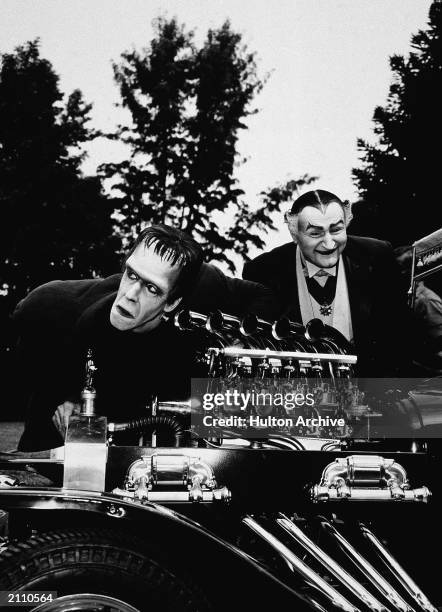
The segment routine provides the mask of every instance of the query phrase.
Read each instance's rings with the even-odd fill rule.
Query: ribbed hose
[[[136,432],[140,434],[146,433],[149,429],[158,429],[162,428],[167,430],[174,435],[177,447],[184,433],[184,427],[174,416],[168,415],[149,415],[151,416],[142,417],[122,423],[114,423],[114,431],[118,432],[125,431],[129,431]]]

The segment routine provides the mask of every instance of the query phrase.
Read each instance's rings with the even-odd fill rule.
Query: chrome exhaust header
[[[396,578],[408,594],[416,603],[420,609],[426,612],[438,612],[438,609],[433,605],[422,591],[409,575],[373,533],[364,524],[360,523],[360,528],[364,537],[368,540],[392,575]]]
[[[325,569],[336,579],[347,588],[356,597],[371,610],[378,612],[388,612],[387,608],[372,595],[354,578],[322,549],[311,540],[294,522],[290,520],[284,515],[280,514],[276,521],[293,539],[318,561],[322,564]],[[396,608],[405,612],[410,610],[407,605],[407,607]]]
[[[296,555],[284,544],[276,537],[250,516],[246,516],[242,521],[249,529],[258,535],[277,552],[293,572],[297,572],[335,607],[346,612],[361,612],[353,605],[318,574],[314,571],[302,560]]]
[[[371,584],[393,605],[395,609],[404,612],[413,612],[413,608],[410,607],[400,595],[391,585],[364,556],[360,554],[352,544],[345,538],[342,535],[331,522],[324,517],[320,517],[321,526],[338,544],[340,548]]]

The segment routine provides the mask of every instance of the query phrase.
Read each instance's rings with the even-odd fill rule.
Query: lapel
[[[371,314],[376,293],[376,280],[371,260],[366,256],[364,257],[360,248],[358,246],[357,239],[349,235],[346,247],[343,254],[343,258],[346,275],[354,338],[357,343],[361,332],[367,325]]]
[[[286,264],[289,271],[290,277],[284,276],[282,281],[285,285],[287,293],[287,299],[285,300],[287,307],[283,314],[294,321],[302,323],[302,319],[299,300],[296,273],[296,253],[297,247],[293,242],[290,249],[288,261],[284,265]]]

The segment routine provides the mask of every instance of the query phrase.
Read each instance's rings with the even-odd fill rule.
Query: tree
[[[0,234],[0,273],[3,297],[13,304],[31,288],[51,279],[80,277],[115,270],[120,242],[113,236],[112,205],[102,193],[99,177],[82,177],[80,166],[84,157],[83,144],[94,135],[87,126],[91,106],[85,103],[79,90],[74,91],[64,104],[57,77],[50,62],[40,57],[39,44],[37,39],[17,48],[14,53],[2,55],[0,67],[0,207],[2,219]]]
[[[128,237],[147,222],[168,222],[191,233],[204,247],[207,258],[226,262],[233,271],[234,267],[229,258],[229,251],[246,255],[250,245],[263,246],[254,224],[258,219],[244,199],[234,175],[235,166],[242,162],[237,149],[239,131],[246,128],[245,119],[256,111],[252,107],[252,101],[264,84],[257,74],[256,57],[243,44],[240,34],[233,32],[228,21],[218,29],[210,30],[203,45],[198,49],[195,44],[193,33],[177,23],[176,19],[155,21],[155,35],[149,46],[141,52],[134,51],[123,53],[120,64],[114,64],[115,79],[119,87],[123,106],[130,112],[131,125],[121,126],[113,137],[120,139],[130,147],[130,158],[118,164],[106,164],[101,167],[104,177],[114,179],[113,188],[119,193],[118,210],[122,218],[120,229]],[[215,217],[227,212],[233,221],[228,229],[221,231]],[[261,209],[258,220],[261,228],[272,227],[272,221],[267,212]]]
[[[438,152],[441,129],[441,118],[439,92],[442,73],[441,43],[442,3],[436,1],[431,5],[427,30],[419,32],[412,37],[410,54],[406,57],[395,55],[390,60],[393,77],[386,105],[375,109],[373,121],[375,125],[374,131],[378,141],[374,144],[358,139],[358,147],[361,152],[362,166],[353,170],[353,176],[363,203],[358,204],[352,230],[390,240],[395,245],[408,244],[440,227],[442,223],[439,180],[440,164]]]
[[[273,222],[273,214],[280,213],[282,205],[291,205],[296,198],[300,195],[300,189],[313,183],[319,178],[305,174],[297,179],[292,178],[285,181],[265,190],[260,193],[260,205],[252,211],[249,211],[243,215],[243,219],[238,215],[236,223],[231,232],[234,237],[248,231],[248,226],[253,227],[256,232],[251,239],[255,247],[261,250],[265,247],[265,240],[261,237],[276,229],[276,227]],[[242,245],[239,238],[236,252],[242,256],[245,261],[249,261],[248,245]],[[242,227],[240,223],[245,223]],[[239,225],[239,231],[236,229]]]
[[[0,212],[2,220],[0,228],[0,370],[4,378],[3,404],[15,419],[22,417],[16,396],[20,386],[20,372],[15,370],[11,349],[15,339],[9,316],[18,301],[32,288],[44,282],[57,278],[77,278],[117,270],[120,241],[113,236],[112,203],[103,195],[99,177],[83,177],[79,168],[84,157],[83,144],[94,134],[87,126],[91,106],[85,103],[80,92],[76,90],[67,99],[65,105],[58,83],[58,78],[49,62],[40,57],[38,40],[17,47],[14,53],[1,55],[0,60]]]

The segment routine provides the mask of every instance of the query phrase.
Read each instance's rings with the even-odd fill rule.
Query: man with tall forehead
[[[358,369],[359,374],[378,376],[398,374],[403,366],[403,350],[399,351],[398,347],[403,345],[407,317],[405,288],[402,283],[391,245],[386,242],[370,238],[347,235],[347,227],[351,220],[351,207],[332,193],[324,190],[308,191],[294,201],[290,211],[284,215],[293,241],[276,248],[259,256],[244,266],[243,278],[265,284],[276,292],[282,314],[293,320],[305,324],[313,318],[318,318],[337,329],[354,345],[359,364]]]
[[[202,252],[196,241],[173,227],[157,225],[149,227],[139,234],[126,258],[123,273],[100,279],[53,281],[37,288],[18,304],[13,318],[19,335],[17,365],[22,383],[23,400],[28,406],[25,430],[19,445],[20,450],[37,450],[56,447],[63,443],[63,435],[70,415],[79,409],[85,374],[86,353],[90,347],[97,370],[93,381],[97,392],[96,413],[118,420],[126,420],[144,415],[146,406],[152,393],[165,400],[185,398],[189,386],[193,353],[184,336],[173,324],[172,314],[182,303],[191,309],[207,314],[219,308],[228,314],[240,315],[250,311],[266,319],[276,314],[274,297],[268,288],[253,283],[227,277],[217,267],[202,263]]]

